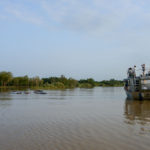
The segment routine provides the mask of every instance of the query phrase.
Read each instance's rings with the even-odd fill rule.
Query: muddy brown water
[[[138,101],[126,100],[126,96],[123,88],[118,87],[114,88],[103,88],[99,87],[92,89],[79,89],[59,91],[52,90],[47,92],[46,95],[36,94],[32,91],[28,94],[23,93],[21,94],[16,94],[10,91],[0,93],[0,150],[150,150],[150,101]]]

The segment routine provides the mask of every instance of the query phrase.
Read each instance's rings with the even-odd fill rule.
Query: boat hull
[[[150,100],[150,91],[145,91],[139,92],[135,91],[137,92],[131,92],[126,90],[127,98],[128,99],[142,100]]]

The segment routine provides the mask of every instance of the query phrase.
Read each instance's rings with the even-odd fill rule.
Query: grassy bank
[[[37,76],[32,78],[29,78],[26,74],[26,76],[17,77],[13,77],[12,73],[10,72],[0,72],[0,88],[2,89],[6,88],[15,89],[27,88],[34,89],[64,89],[81,88],[92,88],[98,86],[108,87],[123,86],[123,81],[112,79],[111,80],[95,81],[95,80],[91,78],[78,80],[71,78],[66,78],[65,76],[55,77],[41,78]]]

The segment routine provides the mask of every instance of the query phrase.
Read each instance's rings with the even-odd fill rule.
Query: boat
[[[41,90],[35,90],[34,93],[37,94],[47,94],[47,93]]]
[[[17,91],[16,94],[22,94],[22,92],[21,91]]]
[[[128,76],[125,80],[124,78],[124,87],[127,97],[127,99],[144,100],[150,100],[150,69],[146,74],[145,71],[146,71],[145,64],[141,65],[142,67],[143,68],[139,70],[142,70],[142,74],[141,74],[138,76],[136,76],[136,69],[134,68],[129,68],[128,71]]]
[[[24,91],[24,94],[30,94],[29,91]]]
[[[15,94],[22,94],[22,92],[20,91],[13,91],[10,93]]]

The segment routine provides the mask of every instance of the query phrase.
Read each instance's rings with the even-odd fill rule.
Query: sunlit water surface
[[[59,91],[49,91],[44,95],[36,94],[32,91],[28,94],[15,94],[10,91],[0,93],[0,150],[150,150],[150,101],[136,101],[126,100],[126,96],[123,88],[117,87],[119,88],[105,88],[83,89],[79,89]]]

